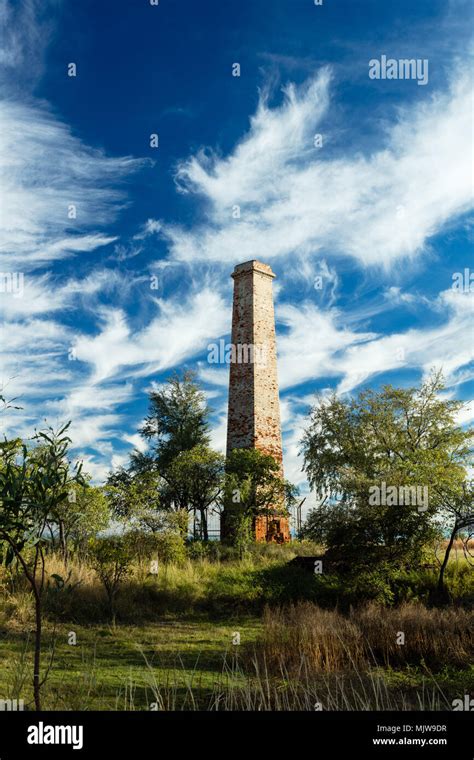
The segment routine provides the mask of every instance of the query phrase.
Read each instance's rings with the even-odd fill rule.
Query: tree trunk
[[[56,543],[54,536],[54,533],[51,525],[49,523],[48,525],[48,529],[50,534],[51,540],[51,547],[53,552],[55,551]]]
[[[42,609],[41,596],[43,588],[44,574],[44,563],[42,579],[40,586],[37,585],[36,570],[38,554],[38,547],[37,550],[34,568],[32,574],[28,569],[27,563],[18,550],[14,541],[9,538],[8,535],[4,535],[5,541],[6,539],[12,548],[24,571],[26,577],[33,591],[35,602],[35,638],[34,661],[33,688],[35,707],[37,711],[41,711],[40,688],[41,690],[40,673],[41,651],[42,623]]]
[[[208,533],[208,527],[206,509],[202,509],[201,511],[200,509],[201,527],[201,537],[204,541],[208,541],[209,540]]]
[[[444,575],[446,568],[448,564],[450,554],[456,535],[458,531],[458,525],[456,522],[451,533],[450,539],[446,548],[445,555],[441,566],[440,571],[437,590],[440,595],[445,591],[444,580]]]
[[[65,532],[64,528],[64,524],[60,519],[59,523],[59,539],[61,552],[63,559],[66,570],[67,568],[68,560],[67,549],[67,545]]]
[[[116,627],[116,622],[117,614],[115,602],[116,591],[112,589],[109,593],[108,591],[110,609],[112,626],[115,630]]]
[[[41,687],[40,680],[41,641],[42,633],[42,621],[41,598],[37,588],[33,587],[35,602],[35,640],[34,663],[33,686],[35,709],[41,712],[40,687]]]

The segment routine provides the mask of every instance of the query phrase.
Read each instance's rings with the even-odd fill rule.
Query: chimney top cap
[[[261,262],[257,260],[252,260],[235,266],[234,271],[231,276],[233,277],[238,276],[242,274],[254,271],[261,273],[273,278],[276,276],[273,272],[270,266]]]

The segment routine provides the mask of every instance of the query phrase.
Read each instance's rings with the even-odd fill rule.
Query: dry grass
[[[362,632],[353,621],[335,612],[322,609],[311,603],[300,603],[286,608],[273,609],[266,608],[264,615],[264,627],[258,655],[264,658],[270,669],[280,671],[283,664],[286,671],[299,671],[303,658],[313,672],[344,670],[349,667],[357,668],[365,662],[365,649]]]
[[[451,709],[451,699],[470,692],[472,685],[474,611],[455,605],[440,609],[413,602],[393,608],[370,603],[340,611],[321,608],[312,601],[293,602],[290,606],[276,606],[269,593],[280,584],[294,601],[313,581],[312,577],[292,575],[284,564],[265,558],[265,564],[250,558],[243,562],[211,562],[206,559],[190,561],[180,565],[160,565],[160,574],[151,577],[147,563],[135,563],[118,596],[119,626],[112,631],[105,593],[92,567],[75,559],[67,573],[60,558],[47,557],[48,590],[45,596],[45,663],[52,638],[57,641],[55,659],[45,695],[46,703],[56,710],[59,704],[67,709],[147,709],[152,700],[162,710],[316,710],[368,710]],[[12,694],[23,694],[31,680],[32,597],[22,577],[0,569],[0,632],[3,650],[0,654],[0,681],[6,678]],[[70,648],[66,642],[68,630],[77,631],[80,648]],[[175,627],[179,619],[192,628],[178,641]],[[230,645],[232,631],[242,631],[242,646]],[[216,636],[217,620],[226,628],[224,638]],[[60,589],[54,581],[53,574],[62,576],[67,583]],[[248,617],[249,610],[258,610],[251,626]],[[263,605],[270,597],[272,606],[262,614]],[[397,644],[398,633],[405,634],[405,644]]]
[[[323,610],[310,602],[303,602],[284,609],[266,609],[264,616],[264,632],[256,651],[257,658],[264,661],[273,672],[299,673],[304,660],[306,668],[315,673],[366,669],[377,664],[392,666],[423,663],[430,668],[438,669],[446,665],[465,667],[472,663],[474,652],[474,611],[456,608],[442,609],[429,609],[422,605],[409,603],[393,609],[370,604],[351,611],[347,617],[335,611]],[[404,634],[404,644],[396,642],[401,640],[400,634]]]
[[[434,667],[441,663],[463,667],[472,663],[474,652],[474,610],[452,607],[444,609],[428,608],[421,604],[406,603],[397,608],[383,610],[376,605],[369,605],[361,608],[351,616],[362,631],[372,654],[383,663],[400,664],[423,660],[427,664]],[[398,632],[403,632],[405,644],[401,645],[396,643]]]
[[[187,678],[184,688],[181,673],[177,671],[170,672],[165,683],[158,681],[152,668],[148,667],[147,682],[157,709],[161,711],[178,710],[235,711],[354,711],[445,710],[451,707],[450,699],[432,678],[423,678],[417,688],[407,689],[394,688],[386,680],[383,672],[371,670],[366,671],[354,669],[346,673],[329,673],[314,675],[304,655],[300,657],[298,672],[289,672],[280,662],[280,672],[276,675],[271,672],[271,664],[264,658],[254,657],[251,662],[241,663],[237,654],[227,659],[211,690],[196,699],[199,677],[194,674]]]

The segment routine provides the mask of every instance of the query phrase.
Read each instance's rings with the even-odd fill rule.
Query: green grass
[[[213,622],[176,620],[141,626],[76,626],[58,625],[54,631],[55,645],[54,663],[43,691],[43,710],[86,710],[217,709],[220,703],[222,709],[313,709],[316,702],[329,709],[450,709],[451,699],[474,691],[474,668],[446,667],[434,675],[422,665],[397,668],[377,666],[365,670],[332,671],[316,674],[303,670],[298,678],[289,673],[271,674],[270,663],[255,667],[251,654],[262,633],[262,620],[249,618],[229,624]],[[22,698],[31,704],[31,640],[26,647],[22,636],[1,636],[0,679],[7,699]],[[53,641],[53,627],[48,625],[45,637],[44,667]],[[77,646],[67,644],[68,633],[74,629],[77,635]],[[241,633],[241,647],[231,644],[235,630]]]
[[[280,651],[273,652],[272,625],[265,621],[264,608],[275,610],[299,602],[315,604],[337,617],[334,607],[348,616],[352,607],[372,599],[394,609],[407,600],[421,605],[429,613],[430,594],[436,586],[436,570],[396,572],[388,579],[374,572],[362,577],[316,576],[285,564],[297,553],[318,554],[316,546],[295,544],[291,547],[256,547],[243,562],[223,555],[186,561],[183,565],[161,565],[158,576],[149,575],[147,563],[137,564],[119,592],[117,603],[117,626],[112,629],[106,596],[91,567],[74,561],[69,585],[60,590],[51,582],[45,596],[45,622],[42,667],[47,668],[50,650],[54,643],[52,666],[43,689],[43,708],[55,710],[149,710],[153,702],[161,709],[312,709],[319,701],[328,709],[448,709],[451,698],[474,692],[474,672],[467,662],[457,667],[441,660],[428,668],[416,652],[409,662],[376,662],[315,670],[312,643],[303,658],[299,675],[294,670],[295,643],[291,647],[292,658],[287,656],[285,626],[283,619]],[[31,707],[33,609],[31,596],[21,576],[13,577],[0,570],[0,698],[23,699]],[[457,607],[468,610],[474,598],[474,571],[460,558],[449,565],[447,576],[455,617]],[[59,558],[48,558],[48,574],[64,574]],[[77,646],[67,644],[70,631],[77,634]],[[233,632],[240,632],[241,646],[232,645]],[[340,622],[336,617],[327,630],[338,630]],[[270,639],[272,652],[265,652]],[[389,620],[382,607],[380,615]]]
[[[44,667],[48,662],[48,656],[54,641],[54,662],[44,689],[44,709],[60,710],[149,709],[154,699],[150,683],[156,682],[183,695],[191,684],[197,699],[209,695],[221,677],[225,663],[231,663],[238,656],[237,647],[232,644],[232,634],[238,630],[242,644],[254,642],[261,627],[259,620],[248,619],[230,624],[202,620],[198,622],[177,620],[141,626],[100,626],[48,625],[44,638]],[[5,698],[31,700],[31,639],[27,643],[21,635],[7,635],[3,633],[0,638],[0,680],[6,693]],[[73,630],[77,636],[77,646],[68,645],[68,635]]]

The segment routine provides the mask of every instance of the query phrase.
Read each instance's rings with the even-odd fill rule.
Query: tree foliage
[[[112,535],[108,536],[95,538],[90,541],[90,555],[92,563],[105,589],[109,603],[112,620],[114,627],[116,622],[116,598],[122,583],[129,573],[134,556],[132,543],[127,535]]]
[[[244,546],[252,540],[254,523],[257,517],[275,514],[286,515],[290,506],[294,503],[297,491],[292,485],[282,479],[279,465],[274,458],[256,449],[233,449],[227,458],[225,469],[225,481],[222,496],[222,504],[225,520],[224,532],[227,541]]]
[[[56,432],[51,429],[37,434],[34,439],[39,443],[38,450],[30,449],[18,439],[0,442],[0,540],[8,547],[2,560],[8,565],[16,558],[31,588],[35,602],[35,641],[33,687],[36,710],[41,710],[40,688],[43,682],[40,676],[42,624],[42,598],[45,580],[44,546],[48,521],[53,520],[67,500],[69,491],[73,484],[82,484],[81,464],[71,468],[67,456],[70,439],[67,434],[69,423]]]
[[[137,524],[144,529],[154,531],[159,530],[162,520],[162,516],[160,512],[162,480],[155,469],[147,470],[143,469],[136,472],[121,467],[114,472],[110,473],[104,487],[104,492],[109,501],[113,516],[118,520],[124,523]]]
[[[163,490],[163,499],[179,505],[181,509],[198,513],[200,518],[201,539],[208,540],[207,510],[218,502],[223,486],[225,458],[205,445],[200,445],[178,454],[170,464],[163,477],[166,485]]]
[[[56,513],[56,518],[62,522],[66,549],[70,546],[75,550],[85,551],[90,538],[103,531],[109,526],[111,515],[110,507],[102,487],[90,485],[90,475],[83,475],[83,483],[72,483],[69,489],[67,502],[61,503]]]
[[[439,492],[455,489],[466,479],[466,468],[471,456],[472,431],[462,429],[455,421],[463,403],[442,397],[443,382],[440,374],[433,374],[420,387],[403,389],[385,386],[379,391],[365,390],[355,398],[344,400],[335,395],[319,400],[311,414],[310,423],[302,442],[305,472],[321,503],[320,507],[310,514],[304,532],[305,536],[325,543],[330,551],[354,564],[371,564],[383,557],[387,561],[419,561],[424,547],[436,531],[435,516],[441,508]],[[426,488],[428,493],[426,509],[415,505],[382,503],[374,504],[371,495],[376,488],[382,490],[386,486],[401,494],[401,489]]]
[[[207,446],[210,440],[208,419],[210,412],[205,395],[196,382],[194,373],[187,371],[180,375],[176,373],[170,377],[165,385],[151,392],[149,400],[149,412],[140,433],[150,445],[150,454],[146,456],[135,453],[134,464],[135,469],[149,469],[151,462],[162,474],[178,455],[197,446]]]
[[[449,530],[449,539],[446,546],[443,559],[440,565],[440,570],[438,582],[438,595],[443,596],[447,594],[444,583],[444,578],[450,555],[454,542],[458,537],[462,537],[466,559],[470,562],[472,558],[470,547],[470,542],[474,534],[474,483],[466,479],[465,481],[452,483],[448,485],[444,484],[434,486],[436,493],[441,524]]]

